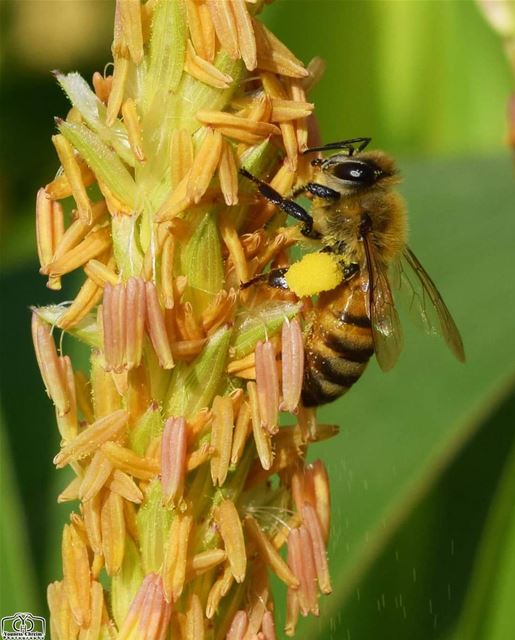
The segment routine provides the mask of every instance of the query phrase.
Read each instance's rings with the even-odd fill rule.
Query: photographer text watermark
[[[34,615],[28,612],[18,612],[10,616],[2,617],[0,621],[1,640],[44,640],[46,633],[46,622],[45,618]]]

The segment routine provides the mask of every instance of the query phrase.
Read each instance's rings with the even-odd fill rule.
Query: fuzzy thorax
[[[342,155],[341,162],[345,162],[347,158],[340,153],[330,159],[338,158],[335,162],[325,162],[315,177],[315,181],[331,188],[341,194],[337,202],[315,199],[312,211],[315,229],[321,234],[321,244],[330,247],[337,253],[344,253],[347,262],[365,263],[361,226],[366,216],[370,219],[370,237],[378,258],[386,265],[396,261],[405,246],[407,237],[407,222],[404,199],[392,187],[400,181],[390,156],[381,152],[359,153],[359,160],[370,164],[383,173],[373,184],[366,186],[353,184],[336,176],[333,169],[339,164],[338,156]]]

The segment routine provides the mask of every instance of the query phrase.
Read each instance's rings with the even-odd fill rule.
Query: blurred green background
[[[372,639],[506,640],[515,637],[515,614],[512,603],[515,584],[515,401],[513,393],[515,366],[515,235],[513,159],[506,146],[506,102],[514,88],[501,43],[471,0],[425,1],[282,0],[265,9],[264,20],[305,63],[316,54],[327,60],[327,73],[313,95],[325,141],[371,135],[375,145],[398,156],[410,211],[411,245],[440,288],[463,333],[468,361],[465,367],[454,362],[440,341],[419,335],[406,321],[407,345],[397,369],[385,376],[374,363],[352,393],[321,412],[323,420],[341,424],[339,440],[313,448],[312,457],[323,457],[330,470],[334,514],[330,553],[334,593],[323,601],[321,617],[301,624],[299,638]],[[34,363],[29,330],[29,305],[70,298],[78,285],[71,278],[61,294],[50,293],[39,276],[34,244],[33,205],[36,189],[54,176],[57,166],[50,140],[54,117],[67,112],[67,103],[48,70],[78,70],[88,79],[109,60],[113,4],[108,0],[2,0],[1,15],[1,260],[1,477],[1,616],[22,610],[45,615],[45,585],[60,576],[60,534],[69,506],[55,504],[55,496],[66,483],[65,472],[55,472],[50,461],[59,446],[53,417]]]

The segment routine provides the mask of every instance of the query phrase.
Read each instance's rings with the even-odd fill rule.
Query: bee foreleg
[[[304,223],[302,230],[303,235],[309,237],[318,237],[318,234],[313,236],[313,220],[310,214],[301,206],[292,200],[285,198],[269,185],[252,174],[242,167],[240,170],[241,175],[249,179],[257,185],[259,193],[267,200],[292,217]]]
[[[240,288],[245,289],[259,282],[266,282],[270,286],[274,288],[285,289],[289,288],[286,282],[285,275],[289,268],[288,266],[284,268],[278,268],[270,270],[269,272],[260,274],[252,278],[248,281],[244,283],[241,283]]]
[[[307,191],[313,195],[320,198],[328,200],[338,200],[340,197],[340,193],[326,186],[317,183],[313,183],[309,182],[296,188],[291,194],[291,198],[295,198]]]

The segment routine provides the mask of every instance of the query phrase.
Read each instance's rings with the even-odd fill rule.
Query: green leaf
[[[318,55],[328,64],[326,73],[309,98],[316,103],[317,120],[322,124],[323,141],[328,142],[356,135],[372,135],[378,147],[399,153],[465,154],[498,151],[505,146],[506,129],[504,107],[512,90],[513,74],[498,37],[486,22],[473,2],[402,2],[391,0],[380,2],[350,2],[290,0],[271,4],[265,12],[267,24],[301,60],[307,61]],[[304,25],[313,25],[307,38],[305,30],[298,27],[300,19]]]
[[[515,591],[515,446],[513,446],[508,460],[504,468],[481,545],[474,573],[464,607],[463,615],[455,637],[470,640],[502,640],[515,637],[515,616],[513,610],[513,595]]]
[[[0,564],[2,568],[2,609],[3,615],[7,615],[19,610],[37,613],[36,581],[32,569],[32,560],[26,532],[26,524],[23,512],[23,507],[18,492],[4,432],[3,421],[0,419],[0,450],[1,454],[0,475],[1,490],[0,495],[0,507],[2,515],[0,526]]]
[[[405,522],[389,541],[379,557],[357,583],[340,611],[332,630],[336,637],[366,638],[376,636],[380,629],[382,637],[400,640],[434,640],[447,639],[449,630],[454,628],[460,615],[477,551],[503,468],[515,443],[513,420],[515,413],[515,396],[510,397],[511,384],[492,407],[485,407],[485,416],[479,416],[478,430],[426,495],[419,500]],[[457,635],[457,640],[468,640],[476,636],[465,633]]]

